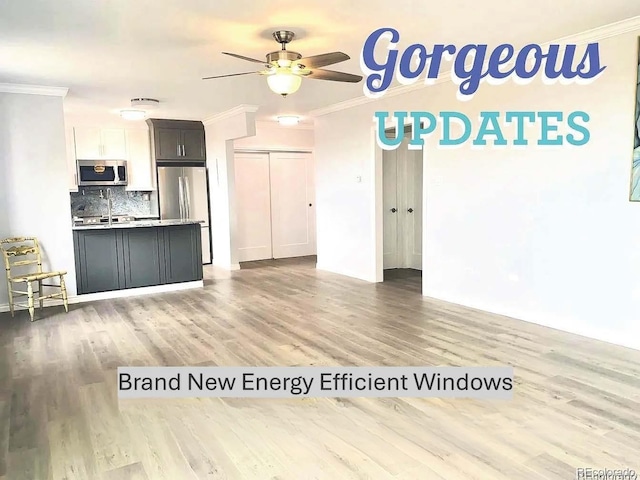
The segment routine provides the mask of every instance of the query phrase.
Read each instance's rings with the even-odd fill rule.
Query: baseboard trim
[[[375,278],[373,279],[351,272],[338,268],[334,268],[321,263],[316,263],[316,269],[320,271],[341,275],[371,283],[375,283],[376,282]]]
[[[147,287],[134,288],[123,290],[118,290],[89,294],[71,296],[67,299],[69,304],[76,304],[108,299],[125,298],[129,297],[153,294],[174,292],[197,288],[204,288],[204,280]],[[44,303],[46,307],[55,306],[62,306],[62,300],[55,300]],[[8,312],[10,309],[8,304],[0,304],[0,312]],[[26,307],[16,307],[16,311],[21,310],[26,310]]]
[[[212,266],[219,268],[221,268],[225,270],[232,271],[241,270],[240,265],[239,263],[231,264],[221,264],[213,262],[212,261]]]
[[[423,296],[437,300],[497,315],[508,317],[512,319],[563,332],[635,350],[640,350],[639,331],[617,331],[586,325],[567,319],[555,317],[538,312],[532,313],[509,308],[460,299],[440,291],[428,290],[423,289]]]

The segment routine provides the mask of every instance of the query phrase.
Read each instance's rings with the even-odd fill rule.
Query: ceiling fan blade
[[[333,52],[329,53],[321,54],[318,55],[306,57],[295,62],[303,65],[308,69],[318,68],[342,62],[347,60],[351,58],[347,54],[340,52]]]
[[[247,72],[231,74],[221,75],[218,76],[204,77],[203,80],[220,78],[237,76],[261,73],[260,71],[255,71],[253,72]]]
[[[305,78],[310,78],[322,80],[328,80],[342,82],[357,83],[361,81],[363,77],[359,75],[355,75],[347,73],[321,69],[317,69],[312,71],[307,75],[305,75]]]
[[[270,65],[264,60],[260,60],[252,58],[237,54],[226,52],[222,52],[223,54],[231,56],[237,58],[255,63],[259,63],[265,65]]]

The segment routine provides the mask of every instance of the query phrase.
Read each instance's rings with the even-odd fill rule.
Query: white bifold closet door
[[[423,174],[423,152],[419,150],[408,150],[409,137],[405,137],[398,149],[383,151],[383,265],[383,269],[408,268],[422,270],[422,210],[423,194],[422,190]]]
[[[235,158],[236,203],[238,230],[239,262],[266,259],[316,255],[315,184],[313,158],[309,153],[273,153],[268,154],[236,153]]]
[[[271,221],[269,167],[269,154],[235,154],[235,178],[237,233],[239,256],[239,261],[247,261],[267,258],[271,258],[272,251],[271,236]]]

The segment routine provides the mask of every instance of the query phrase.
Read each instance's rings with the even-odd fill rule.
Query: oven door
[[[122,161],[103,161],[77,160],[78,180],[78,186],[102,186],[127,185],[127,177],[126,162]]]

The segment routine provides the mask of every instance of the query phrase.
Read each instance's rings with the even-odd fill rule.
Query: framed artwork
[[[634,129],[634,145],[632,171],[631,188],[630,201],[640,201],[640,39],[639,37],[638,48],[638,53],[636,58],[637,62],[636,91],[635,104],[635,114],[634,118],[635,122]]]

